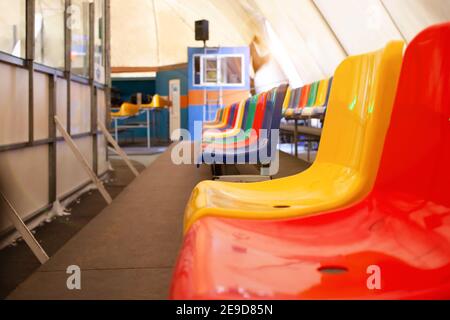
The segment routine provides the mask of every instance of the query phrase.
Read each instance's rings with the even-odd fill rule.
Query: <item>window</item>
[[[104,62],[105,52],[104,38],[105,24],[104,16],[105,8],[105,4],[104,0],[95,0],[95,43],[94,72],[94,76],[95,80],[101,83],[105,83],[105,60]]]
[[[244,76],[243,75],[243,55],[227,55],[223,54],[213,55],[202,55],[200,54],[193,57],[194,86],[208,85],[209,86],[222,86],[243,85]]]
[[[200,85],[201,83],[201,75],[200,60],[200,56],[196,55],[198,56],[194,56],[194,85]]]
[[[25,58],[26,36],[26,27],[25,23],[26,17],[26,11],[25,0],[0,0],[0,50],[18,57]]]
[[[35,61],[37,62],[51,67],[63,69],[64,67],[64,0],[36,0],[35,5],[36,9],[35,16],[35,32],[36,36],[35,43]]]
[[[223,57],[221,60],[221,83],[232,84],[242,84],[242,57]]]
[[[72,33],[71,59],[72,65],[72,72],[79,75],[87,77],[89,73],[89,0],[72,0],[72,4],[69,9],[70,22]]]
[[[217,83],[217,57],[206,57],[205,60],[205,65],[204,72],[205,70],[204,78],[204,82],[207,83]]]

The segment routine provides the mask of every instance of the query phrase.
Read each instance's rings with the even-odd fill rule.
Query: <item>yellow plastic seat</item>
[[[294,111],[297,106],[293,104],[297,103],[298,106],[299,101],[295,99],[300,99],[303,88],[296,88],[289,91],[289,99],[286,101],[285,99],[286,107],[283,106],[283,113],[282,113],[285,118],[288,118],[294,115]],[[301,95],[298,98],[297,95]]]
[[[386,132],[388,127],[402,60],[403,42],[395,41],[388,44],[384,49],[370,53],[346,58],[336,70],[329,102],[329,107],[320,145],[316,160],[310,168],[299,174],[285,178],[262,182],[245,184],[214,181],[203,181],[196,186],[192,193],[185,212],[184,228],[185,233],[196,220],[204,216],[214,216],[253,219],[267,219],[297,217],[331,210],[347,206],[360,200],[372,189],[378,168]]]
[[[283,103],[282,110],[282,114],[284,115],[289,106],[289,104],[291,97],[291,89],[289,86],[287,89],[285,98]]]
[[[111,112],[111,116],[115,118],[123,117],[127,117],[134,116],[138,114],[140,109],[139,106],[140,105],[130,103],[128,102],[124,102],[121,106],[118,112]]]
[[[219,122],[217,123],[213,123],[209,124],[205,123],[203,125],[203,129],[218,129],[222,128],[227,125],[225,124],[227,123],[231,108],[231,105],[224,107],[224,112],[223,110],[222,116]]]
[[[328,88],[329,83],[330,79],[324,79],[319,82],[319,85],[316,99],[313,105],[303,108],[302,112],[302,116],[310,116],[314,114],[314,110],[315,108],[324,106],[326,99]]]
[[[160,96],[161,95],[156,94],[154,95],[153,96],[151,102],[148,104],[141,104],[141,108],[147,109],[148,108],[161,108],[169,105],[169,102],[165,99]]]
[[[205,121],[203,124],[203,129],[207,129],[211,126],[219,124],[223,121],[224,113],[224,112],[226,109],[226,107],[221,107],[223,108],[219,108],[216,112],[216,115],[214,119],[210,121]]]

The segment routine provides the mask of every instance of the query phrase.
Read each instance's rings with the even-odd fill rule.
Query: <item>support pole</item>
[[[127,155],[120,147],[118,144],[111,135],[104,124],[100,121],[98,121],[98,125],[100,129],[109,143],[113,146],[117,154],[122,158],[133,173],[136,177],[140,174],[139,173],[135,167],[133,165]]]
[[[110,11],[110,0],[104,0],[104,21],[104,40],[105,52],[104,50],[105,58],[104,56],[105,62],[105,100],[105,116],[104,123],[106,127],[110,126],[112,121],[111,114],[111,88],[112,84],[111,79],[111,34]],[[106,152],[106,158],[109,164],[110,170],[112,167],[109,161],[109,154],[110,153]],[[108,150],[107,142],[105,139],[105,149]],[[116,127],[118,122],[115,122]],[[115,129],[117,133],[117,126]]]
[[[90,177],[92,181],[97,187],[100,193],[101,193],[108,205],[112,203],[112,199],[111,197],[105,188],[103,184],[91,168],[88,162],[84,157],[69,134],[64,128],[59,119],[58,116],[55,116],[54,119],[56,126],[58,130],[63,136],[66,142],[75,156],[82,165],[86,172]]]
[[[49,97],[48,132],[49,138],[51,141],[49,144],[48,153],[49,151],[49,203],[55,203],[57,200],[57,140],[56,129],[55,124],[53,119],[56,114],[57,94],[57,75],[53,74],[50,78],[49,85]]]
[[[26,3],[26,58],[28,73],[28,137],[28,141],[31,145],[34,140],[34,69],[35,47],[35,0],[27,0]]]
[[[18,213],[11,203],[1,191],[0,195],[10,209],[11,210],[6,210],[8,214],[11,221],[33,253],[40,262],[42,264],[49,260],[49,257],[36,239],[32,233],[23,221]]]
[[[105,18],[105,30],[104,34],[105,48],[105,100],[106,113],[105,126],[109,126],[111,122],[111,34],[110,11],[110,0],[105,0],[105,10],[104,14]]]
[[[298,157],[298,122],[296,118],[294,118],[294,151],[295,157]]]
[[[64,45],[65,55],[65,62],[64,73],[66,81],[67,89],[67,121],[66,119],[67,127],[67,131],[70,135],[71,129],[71,81],[72,75],[71,71],[72,65],[71,61],[72,41],[72,37],[71,26],[69,22],[71,20],[72,0],[65,0],[64,27],[64,37],[65,41]]]
[[[95,76],[95,3],[89,3],[89,75],[90,97],[90,109],[92,142],[93,162],[93,170],[97,176],[98,173],[98,147],[97,124],[97,90],[94,84]]]

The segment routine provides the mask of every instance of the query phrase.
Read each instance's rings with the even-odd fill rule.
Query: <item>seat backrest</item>
[[[242,119],[239,125],[239,129],[241,130],[245,130],[246,125],[248,116],[249,114],[249,110],[251,102],[254,98],[254,96],[249,98],[248,98],[245,103],[244,106]]]
[[[238,103],[235,103],[231,105],[230,110],[226,123],[227,127],[231,127],[233,124],[237,111],[237,109]]]
[[[311,85],[310,84],[308,85],[304,85],[306,86],[302,87],[300,99],[298,106],[298,108],[302,108],[306,106],[308,101]]]
[[[330,79],[324,79],[319,82],[316,99],[313,106],[324,106],[328,91],[328,86]]]
[[[269,120],[270,124],[263,129],[269,128],[267,134],[268,142],[267,149],[267,153],[268,157],[274,157],[274,151],[272,147],[271,139],[273,131],[279,130],[282,116],[282,106],[286,93],[288,85],[284,83],[276,88],[270,100],[269,101],[269,105],[265,107],[271,111],[271,115]]]
[[[283,109],[282,107],[283,113],[284,113],[287,108],[290,107],[291,97],[292,97],[291,94],[292,90],[289,86],[286,93],[285,99],[283,103]]]
[[[266,98],[266,103],[264,115],[264,118],[262,122],[261,129],[268,130],[270,130],[273,116],[273,112],[275,103],[276,93],[277,88],[273,88],[275,89],[270,90]]]
[[[327,90],[325,100],[323,105],[321,106],[327,106],[328,104],[329,99],[334,78],[332,76],[328,81],[327,86]]]
[[[249,99],[244,99],[246,100],[242,100],[238,105],[237,114],[236,113],[236,118],[233,125],[233,129],[241,129],[243,124],[245,120],[244,118],[245,118],[246,109],[248,105]]]
[[[151,107],[156,107],[154,108],[161,107],[162,107],[162,103],[161,98],[158,94],[154,94],[156,95],[153,95],[152,100],[150,104]]]
[[[346,58],[338,67],[335,73],[329,101],[327,115],[315,164],[322,163],[332,163],[346,167],[350,170],[362,173],[365,177],[360,181],[366,185],[361,192],[366,192],[371,190],[375,179],[387,128],[389,123],[402,61],[403,41],[394,41],[387,44],[385,48],[374,52]]]
[[[270,92],[264,92],[260,94],[257,103],[257,105],[254,119],[251,130],[252,129],[256,131],[257,136],[259,132],[258,132],[261,128],[263,124],[264,116],[266,112],[267,101],[267,97],[268,97]]]
[[[319,82],[314,82],[313,84],[312,82],[310,89],[308,99],[306,106],[314,106],[315,104],[316,99],[318,90]]]
[[[300,87],[296,89],[296,92],[295,97],[292,104],[292,108],[294,108],[294,109],[298,107],[300,102],[301,97],[303,88],[301,87]]]
[[[241,107],[241,102],[237,102],[239,103],[236,103],[235,107],[235,111],[230,125],[230,128],[234,128],[236,125],[237,120],[238,122],[239,115],[239,111]]]
[[[226,125],[229,118],[231,107],[231,105],[228,105],[224,107],[224,111],[223,116],[221,123],[224,125]]]
[[[249,105],[247,111],[246,118],[242,130],[246,131],[251,129],[253,125],[253,122],[255,117],[256,109],[258,104],[258,100],[260,95],[255,95],[250,98],[250,100]]]
[[[272,98],[273,104],[273,114],[271,118],[271,120],[270,129],[275,130],[279,130],[282,114],[282,106],[285,96],[287,88],[287,84],[283,84],[277,87]]]
[[[431,27],[423,31],[411,42],[406,50],[390,125],[386,139],[378,176],[374,191],[388,193],[392,206],[397,206],[396,212],[411,212],[419,210],[424,214],[416,217],[421,219],[429,217],[433,213],[441,215],[445,213],[450,214],[450,59],[450,22]],[[447,228],[447,237],[449,233]]]
[[[216,118],[214,121],[214,122],[218,122],[222,120],[223,119],[224,109],[225,108],[220,108],[217,113]]]

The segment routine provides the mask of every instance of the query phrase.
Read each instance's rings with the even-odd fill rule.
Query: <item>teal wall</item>
[[[156,78],[138,79],[113,79],[112,84],[115,89],[119,90],[122,101],[130,101],[131,96],[140,91],[144,96],[158,94],[166,98],[169,94],[169,80],[176,79],[181,79],[181,96],[187,97],[187,68],[180,68],[182,69],[163,71],[157,72]],[[169,113],[167,109],[153,112],[157,125],[151,132],[151,136],[163,140],[169,140]],[[187,98],[182,98],[181,113],[181,127],[188,129],[188,113],[187,104],[183,106],[183,100],[187,102]],[[126,137],[134,136],[136,138],[146,138],[146,129],[133,129],[127,130]],[[147,117],[144,113],[138,116],[119,121],[119,125],[128,123],[145,122]]]
[[[180,79],[181,85],[181,94],[182,98],[181,109],[181,128],[188,129],[188,113],[187,104],[183,105],[183,96],[185,97],[184,99],[187,103],[188,85],[188,80],[187,68],[180,69],[164,71],[157,72],[156,83],[156,92],[162,96],[169,96],[169,81],[173,79]]]
[[[143,96],[148,95],[154,95],[156,92],[156,79],[149,78],[151,79],[112,79],[112,87],[120,91],[121,99],[124,101],[129,101],[132,94],[139,92],[143,93]]]

